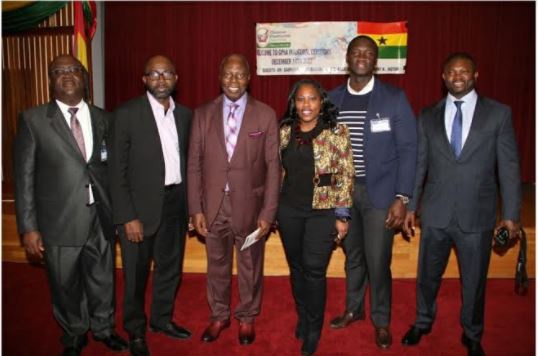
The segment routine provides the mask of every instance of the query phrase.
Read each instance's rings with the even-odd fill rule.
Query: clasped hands
[[[192,221],[193,228],[195,229],[198,234],[205,238],[207,237],[209,232],[206,219],[203,213],[196,213],[191,217]],[[270,223],[262,219],[258,219],[257,226],[260,230],[259,234],[255,239],[258,240],[265,236],[269,231],[271,227]]]

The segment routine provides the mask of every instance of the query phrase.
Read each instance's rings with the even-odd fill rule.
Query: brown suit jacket
[[[247,235],[256,229],[258,219],[263,219],[270,223],[274,220],[277,208],[280,185],[280,172],[278,124],[274,110],[265,104],[249,96],[233,157],[228,161],[225,143],[222,113],[223,109],[223,95],[196,109],[194,115],[191,132],[187,176],[189,181],[188,192],[189,214],[204,213],[209,230],[220,207],[227,182],[229,186],[232,208],[232,218],[234,230],[240,235]]]

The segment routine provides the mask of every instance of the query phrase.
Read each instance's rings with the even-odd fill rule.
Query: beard
[[[146,89],[157,99],[165,99],[171,96],[175,89],[174,87],[168,87],[165,89],[160,89],[153,87],[153,88],[146,85]]]

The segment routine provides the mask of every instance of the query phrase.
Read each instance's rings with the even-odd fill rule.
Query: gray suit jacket
[[[89,104],[93,135],[93,151],[89,161],[85,162],[74,138],[56,102],[52,102],[32,108],[20,114],[17,133],[14,144],[15,202],[18,229],[20,233],[39,231],[45,244],[56,246],[82,246],[89,236],[91,220],[91,216],[88,212],[88,186],[91,182],[95,201],[102,228],[107,238],[113,238],[114,232],[111,220],[111,208],[108,189],[107,161],[101,153],[102,146],[107,144],[108,126],[108,119],[104,111]]]
[[[521,190],[520,173],[517,147],[511,119],[511,111],[509,107],[490,99],[479,96],[476,106],[469,134],[458,159],[453,155],[444,124],[445,98],[434,106],[424,110],[419,118],[419,141],[417,171],[415,189],[409,209],[416,210],[417,200],[421,196],[421,217],[422,225],[440,228],[445,228],[454,216],[464,232],[479,232],[493,229],[496,221],[496,213],[497,193],[499,189],[502,197],[502,218],[518,221],[520,216]]]
[[[147,95],[145,94],[125,103],[115,110],[111,136],[110,165],[111,193],[113,204],[113,218],[115,224],[122,224],[138,218],[143,224],[145,236],[151,235],[155,233],[160,224],[164,197],[165,175],[165,165],[160,138],[157,126]],[[175,103],[174,117],[179,140],[180,168],[183,184],[187,179],[186,169],[187,153],[192,113],[188,108]],[[186,197],[186,183],[182,186]],[[188,216],[184,215],[184,220],[186,225]],[[185,212],[188,204],[184,202]]]

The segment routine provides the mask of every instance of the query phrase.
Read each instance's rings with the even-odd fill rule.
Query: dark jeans
[[[333,209],[315,210],[308,208],[301,209],[289,205],[285,201],[281,201],[277,217],[281,236],[286,256],[290,269],[290,276],[293,294],[299,319],[298,324],[305,341],[303,348],[311,352],[315,351],[320,337],[323,323],[326,299],[326,273],[333,247],[333,238],[331,234],[335,228],[335,217]]]

